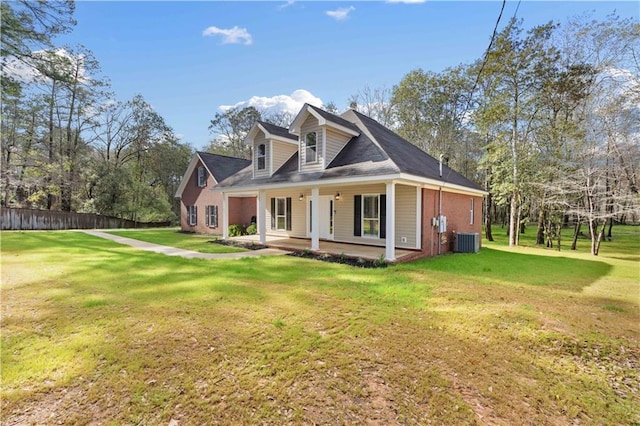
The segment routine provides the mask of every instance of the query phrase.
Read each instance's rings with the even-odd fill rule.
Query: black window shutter
[[[386,238],[386,195],[381,193],[380,198],[380,238]]]
[[[292,220],[291,216],[292,202],[292,198],[287,196],[286,201],[286,230],[290,231],[292,228]]]
[[[210,213],[210,206],[205,206],[205,224],[206,226],[210,226],[210,219],[209,221]]]
[[[362,202],[362,195],[355,195],[354,198],[354,236],[361,236],[362,232],[361,230],[362,214],[361,208]]]
[[[270,200],[271,208],[271,229],[275,229],[276,225],[276,219],[275,214],[276,216],[275,208],[276,202],[275,198],[271,198]]]

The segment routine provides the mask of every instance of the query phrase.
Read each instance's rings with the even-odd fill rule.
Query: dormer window
[[[264,170],[266,167],[266,145],[264,144],[259,144],[257,148],[257,169],[260,170]]]
[[[305,135],[305,163],[312,163],[317,162],[317,132],[310,132]]]
[[[206,174],[205,169],[203,166],[199,166],[197,170],[197,183],[198,187],[202,187],[206,186]]]

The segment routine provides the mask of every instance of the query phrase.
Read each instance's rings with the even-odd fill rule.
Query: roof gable
[[[201,162],[213,178],[216,183],[220,182],[251,164],[250,160],[210,153],[197,151],[192,158],[187,169],[175,194],[175,197],[181,197],[184,190],[198,163]]]
[[[323,110],[317,107],[305,103],[303,107],[289,127],[291,133],[299,135],[303,124],[309,115],[313,116],[317,119],[320,126],[328,126],[352,136],[357,136],[361,133],[357,126],[341,117]]]
[[[261,121],[257,121],[252,127],[244,140],[244,144],[251,144],[256,136],[261,130],[264,134],[266,139],[271,139],[289,143],[297,144],[298,137],[290,133],[288,129],[269,123]]]
[[[419,148],[371,118],[358,112],[353,109],[353,114],[367,131],[378,145],[389,157],[397,166],[400,171],[405,173],[436,180],[443,180],[447,182],[475,189],[482,190],[480,186],[449,167],[443,164],[442,169],[442,177],[439,171],[440,163],[439,161]]]

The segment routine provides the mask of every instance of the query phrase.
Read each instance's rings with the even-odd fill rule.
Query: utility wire
[[[490,42],[485,52],[483,61],[479,71],[478,72],[473,86],[469,94],[468,100],[464,110],[460,116],[462,118],[465,116],[471,104],[472,99],[475,91],[479,82],[481,75],[488,61],[488,56],[491,49],[495,40],[497,33],[498,27],[506,5],[506,0],[503,0],[499,15],[496,21],[490,41]],[[516,9],[516,14],[520,4],[520,0]],[[451,172],[450,168],[447,178]]]

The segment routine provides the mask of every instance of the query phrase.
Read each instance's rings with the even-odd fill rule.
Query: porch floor
[[[385,255],[385,247],[371,246],[355,244],[334,242],[335,241],[320,240],[319,245],[319,249],[314,253],[334,255],[339,256],[343,254],[349,257],[366,259],[367,260],[376,260]],[[311,240],[302,238],[286,238],[275,236],[266,236],[266,246],[292,251],[311,250]],[[396,262],[402,262],[402,258],[415,256],[419,252],[415,250],[402,249],[396,248],[395,252]],[[245,242],[259,243],[259,235],[247,235],[249,236],[229,237],[230,240]]]

